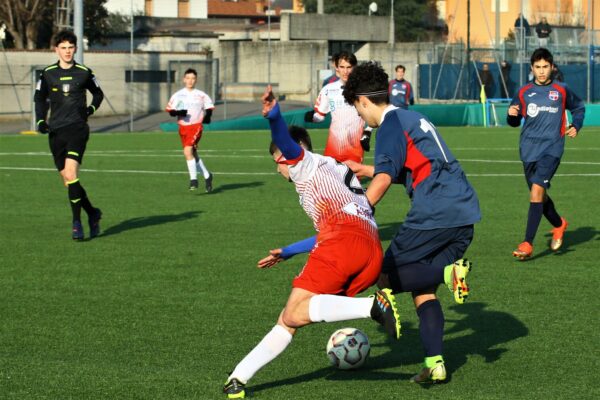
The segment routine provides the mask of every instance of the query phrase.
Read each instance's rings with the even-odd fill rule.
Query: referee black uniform
[[[81,165],[89,135],[88,117],[98,109],[104,97],[103,93],[91,70],[83,65],[74,62],[70,68],[64,70],[58,62],[47,67],[41,72],[34,97],[36,118],[38,129],[41,133],[49,133],[49,143],[56,167],[61,173],[65,168],[65,162],[67,158],[72,159]],[[90,235],[94,238],[99,232],[100,210],[92,206],[78,178],[71,181],[65,179],[69,192],[69,198],[73,214],[73,239],[83,240],[83,232],[80,221],[81,207],[87,212],[90,224]],[[93,96],[91,105],[87,107],[86,91],[90,91]],[[50,110],[50,118],[46,123],[47,111]]]

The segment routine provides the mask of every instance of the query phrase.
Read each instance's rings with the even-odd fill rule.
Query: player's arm
[[[310,237],[294,243],[282,248],[274,249],[269,251],[269,256],[266,257],[258,261],[258,268],[269,268],[278,263],[288,259],[298,254],[310,252],[314,247],[316,243],[316,235],[311,237]]]
[[[303,154],[303,150],[301,146],[293,140],[289,133],[287,125],[281,114],[279,105],[272,95],[270,84],[262,98],[263,104],[263,114],[269,121],[271,132],[271,136],[272,140],[279,149],[284,157],[288,160],[294,160],[300,158]]]
[[[394,180],[394,177],[398,177],[405,163],[407,155],[407,141],[406,136],[401,133],[405,131],[397,115],[393,114],[388,122],[379,128],[377,136],[373,174],[374,177],[367,189],[366,195],[369,202],[373,207],[381,200]]]
[[[392,177],[386,173],[378,173],[373,179],[369,185],[366,194],[369,204],[373,207],[377,205],[377,204],[383,197],[392,183]]]
[[[516,127],[520,126],[522,117],[521,110],[521,102],[517,94],[513,99],[508,109],[507,116],[507,124],[512,127]]]
[[[573,92],[567,87],[566,93],[567,91],[566,108],[572,113],[572,122],[565,134],[570,137],[575,137],[578,133],[582,127],[585,115],[585,105],[583,101]]]
[[[104,95],[93,73],[90,70],[90,74],[87,81],[85,86],[87,90],[89,90],[92,95],[92,101],[89,107],[87,107],[87,116],[91,115],[96,112],[102,102],[104,98]]]
[[[46,119],[49,108],[48,97],[49,92],[47,83],[44,76],[42,72],[36,86],[36,90],[34,95],[34,99],[36,120],[36,127],[40,133],[48,133],[49,128],[46,122]]]
[[[318,97],[315,103],[313,110],[309,111],[305,114],[305,121],[319,123],[325,120],[326,114],[330,112],[329,105],[329,101],[326,90],[324,87],[320,92]]]
[[[204,116],[202,122],[204,124],[210,124],[211,122],[211,118],[213,113],[214,107],[213,108],[207,109],[205,111]]]
[[[352,160],[345,160],[343,163],[349,167],[359,179],[363,177],[368,177],[372,178],[374,175],[374,166],[370,165],[362,164]]]
[[[413,89],[411,84],[407,82],[407,86],[409,93],[409,103],[410,105],[414,105],[414,96]]]

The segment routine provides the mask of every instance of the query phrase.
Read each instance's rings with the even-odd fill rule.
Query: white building
[[[118,13],[126,15],[130,14],[132,10],[135,15],[142,15],[152,17],[183,18],[189,18],[206,19],[208,15],[208,0],[108,0],[105,6],[109,13]]]

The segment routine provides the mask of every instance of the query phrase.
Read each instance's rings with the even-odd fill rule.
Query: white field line
[[[88,169],[82,168],[81,172],[104,173],[142,174],[168,175],[177,174],[188,174],[188,171],[161,171],[139,170],[106,170]],[[249,176],[266,176],[279,175],[275,172],[225,172],[211,171],[213,174],[227,176],[227,175],[236,176],[242,175]],[[31,171],[52,172],[56,172],[56,169],[50,168],[18,167],[0,167],[0,170],[11,171]],[[523,173],[509,174],[485,173],[481,174],[477,173],[469,173],[467,177],[522,177]],[[555,177],[600,177],[600,173],[579,173],[577,174],[556,174]]]
[[[143,154],[116,152],[86,152],[87,157],[142,157],[177,158],[183,156],[180,154],[166,154],[163,152],[155,154]],[[252,155],[246,154],[242,155],[232,154],[207,154],[200,151],[199,156],[205,158],[263,158],[267,159],[271,158],[268,154],[264,155]],[[459,161],[462,163],[470,162],[477,163],[496,163],[521,164],[521,161],[517,160],[500,160],[478,159],[464,159],[460,158]],[[47,157],[51,155],[49,152],[0,152],[0,156],[45,156]],[[600,162],[578,161],[561,161],[561,165],[600,165]]]

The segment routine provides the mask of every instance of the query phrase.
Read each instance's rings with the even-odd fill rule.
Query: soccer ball
[[[355,328],[343,328],[334,332],[330,337],[327,344],[326,351],[331,364],[342,370],[354,369],[362,366],[368,357],[370,350],[370,345],[366,334]]]

